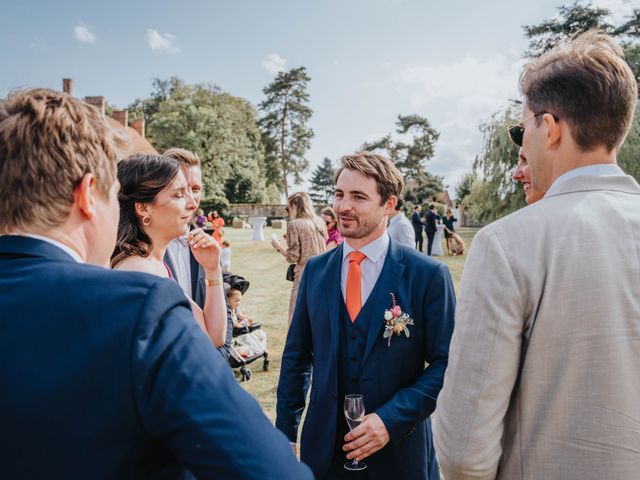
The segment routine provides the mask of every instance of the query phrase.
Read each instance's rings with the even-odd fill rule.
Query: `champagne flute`
[[[344,412],[346,420],[350,430],[352,430],[358,426],[362,421],[365,414],[365,408],[363,398],[363,396],[358,394],[345,395],[344,404]],[[367,467],[365,463],[360,463],[354,458],[352,462],[347,462],[344,466],[345,469],[352,471],[357,471],[366,469]]]

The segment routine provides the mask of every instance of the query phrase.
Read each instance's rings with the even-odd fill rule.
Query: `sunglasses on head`
[[[510,138],[517,146],[522,147],[524,133],[525,129],[522,124],[527,121],[533,118],[544,114],[549,112],[542,111],[542,112],[535,113],[524,119],[517,124],[512,125],[507,128],[508,133]],[[551,114],[556,121],[558,120],[555,115]]]

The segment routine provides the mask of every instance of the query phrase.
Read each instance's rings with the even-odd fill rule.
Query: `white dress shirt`
[[[73,258],[76,262],[81,263],[85,263],[79,253],[68,246],[58,241],[51,238],[39,235],[34,234],[20,233],[11,233],[8,235],[18,236],[22,236],[32,238],[46,242],[62,250]]]
[[[402,212],[401,212],[389,220],[389,225],[387,229],[387,233],[392,240],[397,243],[403,245],[413,248],[415,247],[415,235],[413,227],[410,222]]]
[[[170,241],[167,251],[170,259],[174,267],[175,279],[178,283],[188,298],[192,298],[191,272],[190,259],[190,249],[186,240],[186,235]]]
[[[362,305],[364,306],[376,283],[383,267],[389,245],[389,235],[385,232],[382,236],[358,250],[367,256],[361,263],[361,285]],[[341,275],[341,290],[346,303],[346,287],[349,264],[349,254],[356,250],[349,245],[349,239],[345,239],[343,246],[343,257]]]

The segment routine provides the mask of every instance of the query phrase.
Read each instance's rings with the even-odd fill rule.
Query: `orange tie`
[[[352,251],[349,256],[349,265],[346,288],[346,306],[352,322],[354,322],[362,307],[361,282],[362,275],[361,272],[360,264],[366,257],[366,255],[358,251]]]

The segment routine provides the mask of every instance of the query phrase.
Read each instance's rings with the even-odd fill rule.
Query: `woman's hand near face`
[[[204,232],[201,228],[193,229],[189,234],[189,243],[191,247],[191,250],[197,262],[207,271],[217,271],[220,267],[220,248],[218,242],[212,237]]]

